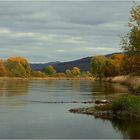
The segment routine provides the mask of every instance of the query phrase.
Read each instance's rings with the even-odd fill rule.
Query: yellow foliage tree
[[[77,67],[73,67],[72,72],[73,75],[76,76],[80,75],[80,69]]]
[[[6,68],[11,72],[13,76],[20,77],[29,77],[31,74],[31,70],[30,66],[28,62],[25,58],[19,57],[10,57],[10,59],[9,57],[5,63]]]
[[[111,56],[111,59],[115,61],[115,68],[116,72],[115,75],[119,75],[124,74],[125,60],[126,56],[123,54],[115,54]]]

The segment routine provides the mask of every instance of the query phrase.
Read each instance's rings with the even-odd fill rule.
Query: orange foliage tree
[[[0,75],[1,77],[8,76],[8,72],[4,65],[2,60],[0,60]]]
[[[12,76],[21,77],[29,77],[31,74],[31,70],[30,66],[28,62],[25,58],[19,57],[11,57],[9,58],[5,61],[5,65],[8,70],[12,73]]]
[[[124,74],[125,61],[126,57],[125,54],[115,54],[111,56],[111,59],[115,61],[114,64],[115,62],[116,75],[120,75]]]
[[[115,76],[124,74],[124,68],[125,62],[124,64],[125,56],[124,54],[115,54],[113,55],[112,56],[108,58],[104,56],[96,56],[92,58],[91,63],[91,72],[96,78],[100,78],[100,79],[104,77]]]

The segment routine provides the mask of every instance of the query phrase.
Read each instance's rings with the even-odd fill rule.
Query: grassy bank
[[[126,75],[128,76],[120,76],[110,77],[102,79],[102,81],[113,82],[114,83],[118,83],[128,86],[129,90],[134,93],[140,93],[140,76],[132,76]]]
[[[84,114],[92,115],[99,118],[114,119],[116,119],[126,121],[140,121],[140,98],[139,96],[129,95],[121,95],[113,100],[112,103],[110,103],[102,105],[96,105],[95,107],[79,108],[75,109],[71,109],[70,112]]]

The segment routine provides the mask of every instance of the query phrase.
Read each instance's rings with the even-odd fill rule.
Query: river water
[[[108,99],[118,95],[124,94],[128,94],[127,88],[121,85],[117,84],[103,83],[85,80],[22,80],[9,80],[5,81],[0,81],[0,138],[27,139],[35,138],[40,139],[57,139],[55,138],[63,139],[90,139],[103,139],[111,139],[140,138],[140,124],[128,122],[128,123],[98,119],[93,116],[80,114],[74,114],[69,112],[69,109],[83,107],[91,106],[95,104],[84,104],[79,102],[88,101],[93,101],[97,99]]]

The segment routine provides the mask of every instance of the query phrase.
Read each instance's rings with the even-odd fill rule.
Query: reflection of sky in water
[[[120,127],[116,125],[114,126],[113,122],[96,119],[92,116],[83,115],[77,114],[73,114],[68,112],[69,109],[74,108],[88,106],[92,104],[83,104],[79,103],[75,104],[69,103],[56,104],[54,103],[48,104],[43,102],[49,101],[56,102],[62,101],[66,102],[79,101],[89,101],[93,100],[100,98],[102,99],[107,98],[128,92],[126,88],[118,84],[114,84],[95,82],[91,81],[77,80],[51,80],[45,81],[41,80],[31,81],[22,80],[24,81],[14,80],[7,81],[0,81],[0,128],[0,138],[122,138],[130,135],[126,129],[125,136],[121,129],[115,129]],[[40,101],[38,102],[34,102],[32,101]]]
[[[56,80],[40,81],[41,80],[36,81],[32,81],[24,80],[23,81],[17,80],[11,81],[11,80],[6,82],[6,81],[1,82],[0,91],[0,98],[6,97],[7,101],[8,102],[9,102],[16,99],[18,100],[17,103],[20,100],[29,101],[54,101],[52,102],[59,101],[65,101],[63,102],[72,101],[84,101],[95,100],[95,98],[105,98],[109,96],[112,96],[120,94],[125,93],[128,91],[125,87],[118,84],[100,83],[101,82],[83,81],[76,80],[71,81],[71,80],[68,81],[64,80],[60,81]]]

